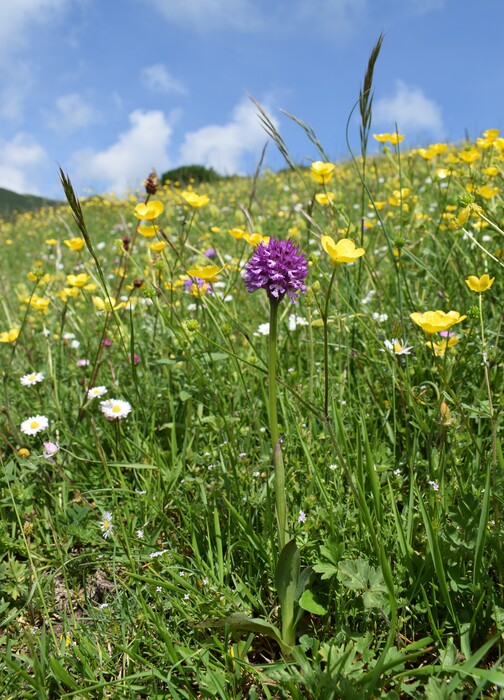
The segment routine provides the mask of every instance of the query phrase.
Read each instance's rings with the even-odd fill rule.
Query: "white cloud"
[[[29,34],[37,25],[46,24],[52,25],[69,3],[69,0],[3,0],[0,4],[0,63],[4,63],[11,58],[13,52],[28,45]]]
[[[414,134],[426,132],[440,137],[443,133],[443,121],[440,107],[435,101],[427,97],[421,89],[415,86],[410,86],[402,81],[397,81],[394,97],[384,97],[375,101],[373,111],[374,120],[378,123],[386,126],[389,130],[393,130],[396,123],[400,131]]]
[[[39,190],[36,184],[39,168],[47,162],[47,152],[29,136],[20,132],[9,141],[0,141],[0,186],[17,192],[37,194]]]
[[[129,188],[137,188],[154,166],[159,172],[167,169],[170,164],[168,149],[172,133],[172,128],[164,113],[160,111],[149,111],[135,110],[129,116],[130,128],[119,135],[116,143],[101,151],[86,150],[75,153],[74,158],[78,180],[88,187],[90,183],[97,183],[111,191],[120,193]]]
[[[253,0],[150,0],[153,5],[167,20],[178,24],[189,25],[199,31],[206,31],[221,28],[233,29],[245,32],[253,31],[260,27],[263,21]]]
[[[367,0],[296,0],[283,8],[287,17],[291,16],[297,27],[315,28],[325,34],[330,34],[333,39],[344,39],[348,41],[361,24],[367,8]]]
[[[57,131],[66,132],[72,132],[79,129],[87,127],[99,121],[101,117],[96,110],[90,105],[77,93],[74,93],[62,96],[56,100],[55,109],[48,117],[47,122],[49,127]]]
[[[173,77],[163,64],[159,63],[144,68],[141,75],[142,82],[145,87],[155,92],[185,94],[187,93],[187,88],[180,81]]]
[[[261,125],[255,108],[248,99],[244,99],[234,108],[231,120],[225,125],[209,125],[192,132],[186,134],[179,153],[179,162],[185,164],[200,164],[213,168],[222,174],[240,174],[243,168],[243,161],[248,155],[257,159],[264,144],[268,139]]]
[[[275,37],[280,33],[284,34],[298,31],[330,34],[332,39],[349,40],[362,23],[369,0],[276,0],[272,2],[265,0],[176,0],[147,0],[168,22],[188,26],[197,31],[206,32],[217,30],[230,30],[244,33],[265,32]],[[432,2],[442,0],[428,0]]]

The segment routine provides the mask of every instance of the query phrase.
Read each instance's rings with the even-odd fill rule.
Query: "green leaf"
[[[344,586],[352,590],[361,591],[365,591],[367,588],[370,567],[368,562],[363,559],[358,559],[354,560],[343,560],[338,563],[338,579]]]
[[[295,646],[295,632],[296,626],[295,605],[298,595],[298,591],[300,579],[300,554],[294,538],[285,545],[280,553],[275,574],[275,581],[280,604],[282,627],[282,639],[289,648]]]
[[[278,643],[284,654],[289,654],[291,650],[290,646],[284,644],[279,630],[270,622],[261,618],[251,618],[243,613],[234,613],[226,617],[203,621],[194,625],[198,628],[224,627],[229,626],[231,630],[239,632],[250,632],[270,637]]]
[[[329,563],[321,562],[317,562],[319,563],[314,564],[313,569],[316,573],[322,574],[321,579],[325,580],[329,579],[338,574],[338,567],[333,564]]]
[[[300,555],[294,538],[285,545],[280,554],[275,574],[275,582],[281,606],[293,607],[296,597],[296,593],[300,575]]]
[[[299,604],[302,609],[315,615],[324,615],[328,612],[327,608],[323,605],[321,601],[320,594],[316,594],[310,589],[306,589],[299,600]]]

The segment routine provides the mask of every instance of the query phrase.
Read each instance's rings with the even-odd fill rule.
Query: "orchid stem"
[[[278,428],[277,400],[276,393],[276,356],[278,313],[279,302],[275,300],[270,300],[269,352],[268,363],[269,415],[270,433],[273,452],[273,460],[275,483],[275,494],[278,536],[280,551],[282,550],[289,538],[287,523],[287,511],[285,487],[285,474]]]

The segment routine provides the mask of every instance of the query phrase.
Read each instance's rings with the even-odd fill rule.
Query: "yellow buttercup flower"
[[[70,249],[75,251],[79,251],[84,247],[85,243],[84,239],[80,238],[74,238],[70,239],[67,239],[62,242]]]
[[[373,134],[373,138],[381,143],[391,143],[392,145],[396,145],[404,140],[405,136],[406,135],[394,133],[383,133],[381,134]]]
[[[13,343],[17,340],[19,336],[20,330],[19,328],[13,328],[8,331],[0,332],[0,343]]]
[[[89,282],[90,276],[86,273],[81,273],[77,275],[70,274],[66,276],[67,284],[71,286],[80,288],[85,286]]]
[[[337,243],[329,236],[322,236],[321,243],[324,250],[331,258],[334,264],[348,263],[352,263],[360,257],[365,254],[365,249],[356,247],[355,243],[350,239],[340,239]]]
[[[494,197],[499,191],[499,187],[492,187],[488,185],[484,185],[477,188],[476,191],[479,195],[486,199],[490,199]]]
[[[334,174],[335,169],[335,165],[333,163],[327,162],[316,161],[311,164],[310,173],[311,176],[314,181],[320,184],[326,184],[330,181]]]
[[[93,303],[96,308],[100,311],[117,311],[125,306],[125,302],[121,302],[117,303],[115,297],[110,297],[104,300],[99,297],[93,297]]]
[[[261,243],[267,244],[271,238],[268,236],[264,236],[259,233],[250,234],[246,232],[242,235],[243,240],[244,240],[255,248]]]
[[[147,225],[140,225],[137,230],[140,235],[146,238],[150,238],[154,237],[159,230],[159,226],[152,224]]]
[[[162,202],[158,200],[150,200],[146,203],[140,203],[135,206],[134,213],[135,217],[141,220],[146,220],[150,221],[157,218],[162,214],[164,210],[164,206]]]
[[[447,330],[468,317],[464,315],[461,316],[459,312],[454,311],[450,311],[447,313],[438,310],[436,311],[428,311],[423,313],[415,312],[410,314],[411,320],[422,328],[426,333],[431,334]]]
[[[70,298],[79,297],[80,291],[78,287],[66,287],[61,290],[55,293],[60,298],[65,302]]]
[[[473,148],[463,151],[458,154],[459,159],[469,165],[478,160],[481,156],[477,149],[474,146]]]
[[[210,202],[210,198],[206,195],[198,195],[197,193],[190,191],[182,191],[181,195],[187,204],[194,208],[200,208],[204,206]]]
[[[51,299],[47,299],[34,295],[31,297],[25,297],[24,302],[28,304],[33,308],[39,311],[45,312],[48,308]]]
[[[52,246],[57,244],[57,239],[51,238],[45,240],[45,244],[48,245]]]
[[[244,230],[240,228],[231,228],[233,229],[228,229],[228,233],[236,239],[242,239],[247,232]]]
[[[488,290],[492,285],[496,277],[490,278],[488,274],[484,274],[479,278],[474,275],[469,276],[465,281],[468,287],[473,291],[478,293],[482,293]]]
[[[468,219],[471,214],[477,215],[483,212],[482,208],[476,203],[471,203],[462,209],[461,209],[456,218],[459,225],[462,226],[466,223]]]
[[[317,193],[315,196],[316,201],[321,205],[323,206],[327,206],[329,204],[334,201],[335,194],[329,192],[327,193]]]
[[[216,281],[216,275],[223,270],[214,265],[204,266],[206,267],[197,266],[188,270],[187,273],[190,277],[202,279],[206,282],[212,283]]]
[[[147,247],[151,250],[155,252],[161,252],[166,248],[167,244],[165,241],[157,241],[147,245]]]
[[[435,343],[431,341],[427,341],[425,344],[432,349],[436,356],[444,356],[446,350],[451,348],[455,346],[458,342],[458,338],[454,335],[445,340],[438,343]]]

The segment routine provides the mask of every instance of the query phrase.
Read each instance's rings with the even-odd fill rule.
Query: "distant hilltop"
[[[46,198],[28,194],[20,194],[0,187],[0,217],[5,218],[11,217],[15,214],[39,209],[46,206],[61,205],[62,201],[53,200]]]

